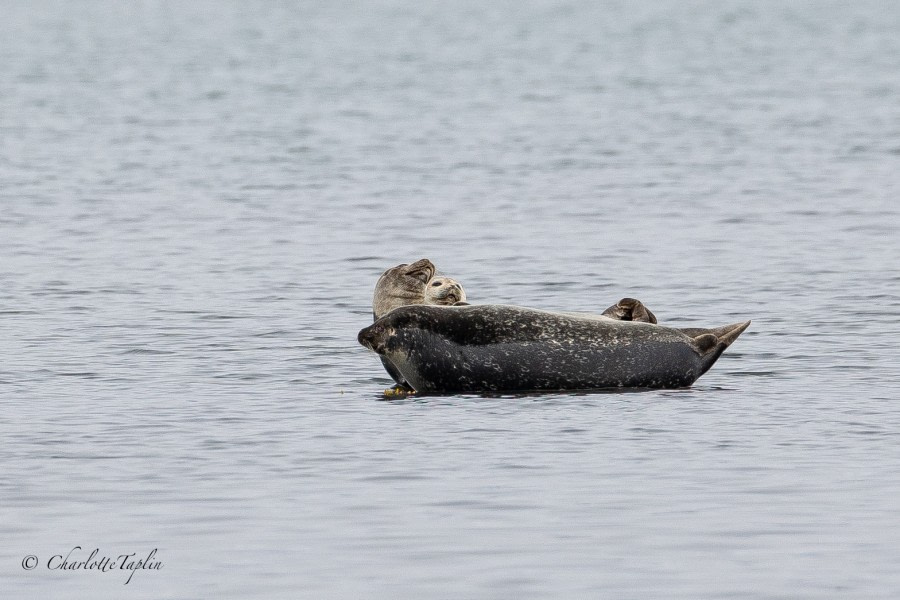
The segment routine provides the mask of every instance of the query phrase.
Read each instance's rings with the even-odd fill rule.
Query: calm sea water
[[[116,2],[4,2],[0,38],[0,587],[7,598],[895,598],[900,594],[900,102],[900,6],[885,2],[598,2],[420,3]],[[491,397],[455,396],[383,401],[380,391],[390,384],[376,357],[355,343],[357,331],[369,323],[372,287],[384,268],[425,257],[465,284],[471,301],[598,312],[624,295],[642,299],[665,324],[711,326],[753,318],[753,325],[691,390]],[[50,569],[77,546],[71,561],[156,551],[157,569],[128,573]]]

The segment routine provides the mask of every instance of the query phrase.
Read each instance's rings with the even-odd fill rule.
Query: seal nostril
[[[433,288],[434,287],[437,287],[441,285],[441,283],[440,281],[436,281],[431,284]]]

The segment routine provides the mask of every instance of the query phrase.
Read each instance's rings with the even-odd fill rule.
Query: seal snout
[[[361,330],[358,335],[358,343],[378,354],[383,354],[385,351],[386,329],[383,325],[376,323]]]
[[[460,301],[465,296],[460,285],[454,282],[454,283],[447,285],[445,289],[439,290],[435,293],[435,298],[448,304],[452,304]],[[431,284],[433,286],[442,286],[441,282],[438,281]]]
[[[358,342],[365,347],[373,350],[376,342],[376,326],[372,325],[361,330],[358,335]]]

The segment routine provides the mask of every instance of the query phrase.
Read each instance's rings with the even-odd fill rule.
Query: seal
[[[376,283],[373,299],[373,318],[377,320],[393,310],[403,306],[422,304],[450,306],[456,304],[465,304],[466,294],[461,284],[448,276],[435,276],[436,267],[429,259],[421,259],[409,264],[401,264],[389,269],[382,274]],[[382,358],[383,367],[397,384],[393,389],[385,391],[388,396],[413,390],[405,381],[400,374],[388,360]]]
[[[709,329],[694,328],[691,335],[680,330],[650,323],[612,319],[608,317],[559,313],[505,305],[440,306],[412,305],[397,308],[360,331],[357,340],[393,366],[416,392],[474,392],[584,390],[622,387],[673,388],[690,386],[713,365],[722,353],[749,326],[750,321]]]

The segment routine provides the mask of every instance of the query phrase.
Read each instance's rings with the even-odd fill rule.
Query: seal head
[[[421,259],[410,264],[401,264],[385,271],[376,283],[373,300],[373,318],[378,319],[397,307],[413,304],[421,304],[425,302],[427,284],[434,277],[436,269],[433,263],[427,259]]]
[[[450,277],[442,276],[434,276],[427,284],[425,293],[424,304],[437,305],[453,305],[461,303],[466,303],[466,294],[460,283]]]

